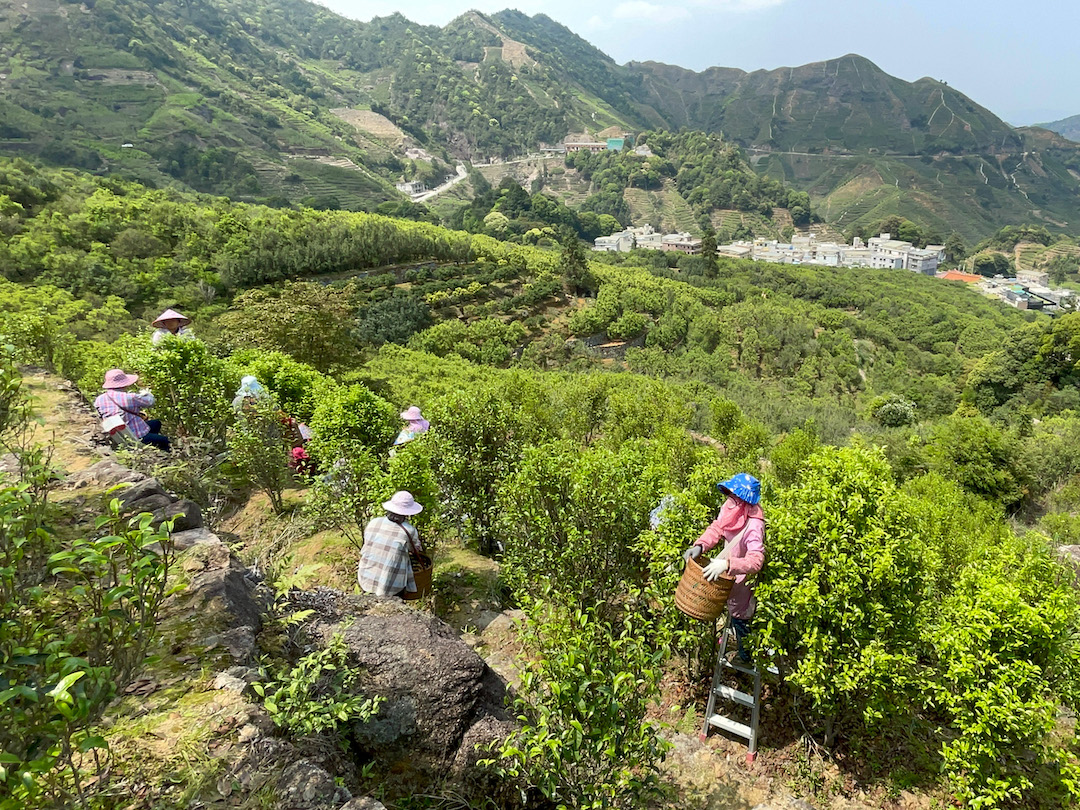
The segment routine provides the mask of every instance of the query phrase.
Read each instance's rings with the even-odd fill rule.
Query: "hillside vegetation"
[[[4,352],[0,439],[18,462],[0,492],[3,538],[19,538],[0,575],[5,594],[1,665],[5,682],[34,684],[4,691],[2,806],[117,806],[109,792],[139,776],[138,807],[180,806],[218,794],[197,763],[153,767],[127,758],[131,723],[100,722],[104,709],[138,671],[167,578],[140,549],[162,539],[144,526],[128,531],[112,519],[104,539],[62,505],[44,518],[51,477],[34,443],[16,361],[52,367],[94,395],[107,368],[134,370],[159,397],[155,412],[176,444],[168,460],[151,449],[123,456],[204,508],[212,521],[262,501],[277,515],[245,524],[239,548],[254,549],[284,592],[304,582],[349,583],[361,527],[391,491],[406,487],[426,506],[417,523],[432,545],[500,552],[493,598],[523,609],[520,726],[490,753],[492,783],[574,807],[603,799],[609,807],[684,806],[685,789],[664,766],[672,734],[653,709],[686,699],[687,728],[700,727],[697,660],[709,667],[711,640],[671,604],[683,551],[720,506],[716,482],[742,469],[762,478],[770,558],[759,585],[753,654],[782,666],[786,679],[770,687],[763,755],[779,762],[813,744],[845,777],[826,782],[818,765],[780,771],[823,806],[869,792],[880,805],[902,788],[966,806],[1058,808],[1075,801],[1076,747],[1064,714],[1080,708],[1080,597],[1056,547],[1080,541],[1079,314],[1051,319],[1000,306],[959,285],[909,273],[732,262],[643,265],[640,255],[590,262],[576,239],[550,251],[367,213],[282,210],[166,191],[16,162],[3,165],[0,306]],[[417,792],[445,801],[492,800],[468,785],[401,785],[391,770],[358,772],[366,750],[331,720],[311,739],[313,706],[331,705],[357,729],[378,710],[359,693],[306,691],[312,663],[288,615],[259,637],[278,692],[244,692],[273,712],[297,712],[275,734],[355,760],[341,778],[404,809]],[[95,612],[102,558],[142,585],[85,660],[78,656]],[[190,312],[200,338],[152,348],[142,324],[168,304]],[[310,475],[290,472],[277,407],[311,425]],[[418,403],[433,422],[431,432],[388,458],[401,408]],[[270,409],[236,415],[230,400],[243,374],[258,376],[271,393]],[[650,527],[649,514],[664,495],[672,496],[672,519]],[[36,749],[16,728],[79,747]],[[54,658],[7,654],[38,642],[52,644]],[[46,698],[79,711],[53,717],[35,702]],[[602,689],[605,701],[561,700]],[[325,571],[302,567],[316,547]]]
[[[128,0],[85,3],[0,1],[0,150],[64,165],[280,204],[303,200],[318,207],[366,209],[397,196],[391,183],[402,177],[436,183],[452,172],[454,159],[511,158],[581,131],[701,130],[747,150],[760,174],[810,194],[814,208],[827,220],[848,228],[896,214],[974,243],[1004,224],[1039,221],[1056,230],[1073,225],[1080,159],[1077,144],[1041,129],[1014,129],[955,90],[931,79],[903,83],[859,56],[753,74],[717,67],[700,74],[654,63],[617,64],[575,34],[543,15],[506,11],[488,17],[471,11],[442,28],[413,24],[399,14],[360,24],[301,0],[259,0],[144,3]]]

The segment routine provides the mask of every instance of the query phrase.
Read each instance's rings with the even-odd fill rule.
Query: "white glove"
[[[722,575],[728,571],[729,566],[729,562],[727,558],[719,558],[714,560],[705,566],[702,573],[706,580],[711,582],[719,579]]]

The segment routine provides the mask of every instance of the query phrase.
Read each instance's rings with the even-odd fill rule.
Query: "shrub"
[[[38,585],[41,556],[54,542],[40,527],[30,484],[0,488],[0,682],[6,686],[0,693],[0,809],[84,804],[84,779],[98,776],[106,764],[100,753],[108,743],[90,730],[93,722],[140,665],[155,634],[156,615],[165,595],[168,570],[167,535],[151,528],[146,514],[130,521],[120,520],[117,501],[111,501],[109,514],[97,520],[98,537],[78,537],[47,560],[55,585],[47,591]]]
[[[542,580],[550,580],[555,591],[573,604],[592,605],[617,601],[621,595],[644,584],[640,558],[630,551],[637,534],[648,526],[649,511],[659,498],[659,470],[647,467],[643,446],[625,445],[617,451],[596,447],[581,451],[568,441],[526,449],[517,470],[508,477],[498,492],[498,529],[506,543],[503,572],[512,589],[520,595],[535,594]]]
[[[734,402],[720,398],[716,398],[711,401],[712,424],[712,436],[725,443],[731,434],[742,424],[743,420],[742,412]]]
[[[522,729],[489,749],[500,758],[481,761],[501,776],[515,778],[560,808],[636,808],[648,806],[665,796],[659,768],[671,746],[646,717],[651,702],[657,698],[663,652],[646,643],[640,617],[628,617],[620,626],[609,626],[590,610],[561,608],[539,599],[529,604],[529,618],[522,635],[528,650],[515,703]]]
[[[914,404],[898,394],[888,394],[874,398],[868,408],[868,417],[884,427],[899,427],[914,424],[917,420],[916,408]]]
[[[304,512],[313,523],[316,530],[332,528],[338,531],[359,551],[363,546],[363,528],[374,515],[381,500],[380,493],[394,491],[372,452],[362,447],[357,447],[347,455],[340,457],[329,466],[326,473],[313,480],[304,507]]]
[[[804,429],[796,429],[783,438],[772,450],[769,457],[773,474],[780,485],[789,486],[797,481],[807,462],[820,445],[816,430],[811,425]]]
[[[934,469],[972,493],[998,501],[1007,507],[1017,504],[1027,493],[1028,474],[1024,465],[1019,443],[1015,437],[1002,431],[972,409],[963,409],[934,427],[926,450]]]
[[[929,634],[937,676],[926,686],[927,705],[944,715],[958,735],[942,744],[943,765],[958,798],[970,807],[1029,806],[1034,786],[1026,762],[1030,751],[1040,763],[1053,763],[1057,757],[1048,741],[1062,703],[1075,711],[1080,693],[1080,650],[1076,633],[1080,612],[1074,587],[1062,577],[1061,567],[1044,548],[1026,548],[1015,539],[1006,547],[993,549],[961,570],[954,592],[934,611]],[[1080,797],[1080,791],[1073,785],[1073,801]]]
[[[376,715],[383,699],[379,697],[368,697],[356,692],[359,676],[355,669],[347,664],[347,648],[340,633],[332,637],[327,646],[302,657],[295,665],[272,681],[252,684],[253,689],[263,700],[264,707],[276,725],[298,735],[308,736],[331,731],[341,737],[340,729],[347,724],[366,722]]]
[[[320,399],[335,385],[333,380],[307,364],[299,362],[283,352],[265,352],[243,351],[232,356],[232,361],[239,366],[241,376],[249,374],[256,377],[275,396],[280,407],[288,414],[304,422],[309,422]]]
[[[172,437],[192,436],[207,439],[219,447],[223,444],[226,431],[234,416],[231,404],[234,392],[239,383],[239,376],[229,364],[211,354],[205,344],[198,340],[168,339],[156,348],[144,347],[130,357],[131,369],[140,374],[139,384],[150,389],[156,398],[152,414],[162,421],[165,432]]]
[[[397,432],[400,420],[396,411],[390,404],[362,385],[355,384],[332,389],[326,392],[312,414],[310,426],[314,434],[310,446],[315,456],[326,465],[354,453],[359,446],[377,453],[385,451],[391,444]]]
[[[779,501],[768,508],[768,562],[757,591],[760,607],[756,621],[759,651],[770,647],[789,670],[787,677],[826,721],[826,738],[831,744],[837,725],[855,715],[871,723],[905,706],[901,696],[910,692],[914,661],[910,651],[918,638],[916,619],[921,581],[921,557],[907,516],[900,506],[888,465],[879,453],[867,450],[824,448],[813,456],[798,484],[782,492]]]
[[[288,465],[292,446],[291,431],[284,423],[283,415],[271,397],[246,405],[229,431],[227,444],[231,459],[240,475],[244,477],[249,485],[265,493],[275,514],[284,512],[283,491],[289,480],[290,474]]]
[[[631,311],[627,311],[607,327],[607,332],[610,337],[617,340],[631,340],[643,334],[651,320],[646,314]]]
[[[439,402],[432,409],[430,436],[434,472],[443,494],[442,508],[445,516],[465,533],[475,538],[484,552],[493,549],[498,491],[504,480],[516,469],[523,448],[534,433],[524,420],[522,411],[511,406],[502,394],[489,390],[460,392]]]

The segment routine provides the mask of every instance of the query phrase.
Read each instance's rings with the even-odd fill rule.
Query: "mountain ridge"
[[[1034,126],[1052,131],[1072,141],[1080,142],[1080,114],[1076,114],[1056,121],[1036,124]]]
[[[398,196],[392,186],[399,178],[438,183],[456,161],[515,157],[584,130],[696,129],[717,134],[746,150],[758,172],[812,194],[817,207],[843,226],[898,214],[977,241],[1003,224],[1040,221],[1062,229],[1076,219],[1080,185],[1080,146],[1014,128],[952,87],[927,77],[911,83],[891,76],[857,53],[800,66],[748,71],[717,66],[698,72],[657,62],[618,63],[573,31],[543,14],[465,12],[442,28],[413,23],[400,13],[359,23],[302,0],[163,0],[152,5],[139,0],[0,2],[0,141],[0,153],[38,156],[50,162],[99,171],[127,171],[148,182],[176,182],[245,199],[264,198],[366,208]],[[393,144],[356,121],[361,119],[402,134]]]

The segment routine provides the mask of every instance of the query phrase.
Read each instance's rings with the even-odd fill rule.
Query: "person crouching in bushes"
[[[716,485],[727,497],[716,519],[684,554],[686,560],[695,559],[724,541],[722,551],[703,570],[704,577],[713,582],[725,573],[734,575],[735,580],[727,605],[738,642],[738,656],[744,663],[750,663],[750,655],[745,643],[756,606],[754,594],[754,576],[763,567],[765,552],[764,540],[765,534],[764,514],[760,506],[760,482],[748,473],[742,473]]]
[[[241,382],[235,394],[232,404],[234,411],[239,414],[254,408],[259,401],[269,401],[269,392],[254,376],[248,375],[241,378]]]
[[[307,452],[303,446],[296,446],[291,449],[288,465],[295,475],[307,477],[312,477],[317,473],[317,468],[315,462]]]
[[[95,399],[94,405],[102,419],[119,416],[135,438],[144,444],[152,445],[166,452],[171,450],[170,439],[161,433],[161,420],[145,418],[144,411],[154,405],[156,399],[147,388],[134,393],[129,390],[139,379],[137,374],[126,374],[122,369],[111,369],[106,373],[103,385],[104,392]]]
[[[150,324],[156,328],[152,335],[152,345],[157,347],[170,335],[183,339],[191,339],[195,337],[193,331],[189,328],[192,323],[191,319],[172,309],[167,309]]]
[[[399,433],[394,442],[395,446],[404,444],[414,439],[418,436],[426,432],[430,427],[430,423],[422,415],[420,408],[414,405],[409,408],[400,414],[401,419],[406,422],[405,426]]]
[[[260,403],[272,402],[270,392],[252,375],[242,376],[240,385],[236,391],[232,404],[233,410],[238,416],[253,413]],[[310,428],[305,424],[279,410],[279,418],[286,431],[286,437],[292,450],[302,449],[304,444],[313,437]],[[301,460],[309,458],[306,453]],[[298,458],[294,451],[293,458]]]
[[[386,516],[373,518],[364,528],[364,539],[358,571],[358,581],[362,591],[379,596],[404,596],[405,592],[417,591],[410,557],[420,555],[423,551],[417,529],[408,521],[408,517],[418,514],[424,509],[408,491],[397,491],[383,506]]]

